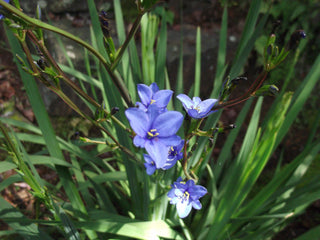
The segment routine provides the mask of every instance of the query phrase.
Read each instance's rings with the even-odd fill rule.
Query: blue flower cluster
[[[169,90],[160,90],[155,82],[149,86],[142,84],[138,84],[137,89],[141,102],[137,102],[135,108],[129,108],[124,112],[129,122],[131,127],[136,134],[133,139],[133,144],[137,147],[145,148],[148,154],[144,154],[145,164],[147,174],[152,175],[158,169],[166,170],[174,166],[178,160],[182,159],[183,155],[182,151],[186,142],[178,136],[177,133],[182,124],[184,117],[180,112],[174,111],[168,111],[167,106],[171,99],[173,91]],[[180,218],[186,217],[190,212],[192,208],[201,209],[201,202],[198,200],[208,192],[203,186],[195,185],[194,181],[190,180],[183,182],[181,176],[173,185],[168,194],[171,203],[176,205],[178,214]],[[208,99],[202,102],[199,97],[195,97],[191,100],[186,94],[181,94],[176,97],[181,101],[185,110],[190,117],[196,119],[201,119],[206,117],[215,111],[211,110],[218,100],[214,99]]]
[[[145,148],[148,154],[143,155],[146,161],[145,166],[149,175],[153,174],[156,169],[168,169],[174,165],[182,156],[179,152],[181,151],[183,144],[183,140],[176,134],[183,122],[183,116],[180,112],[167,110],[167,106],[172,96],[173,92],[170,90],[159,90],[158,85],[154,83],[149,86],[142,84],[138,84],[138,94],[142,102],[137,102],[136,104],[139,108],[130,108],[125,111],[125,114],[132,128],[136,134],[133,140],[134,145],[137,147]]]

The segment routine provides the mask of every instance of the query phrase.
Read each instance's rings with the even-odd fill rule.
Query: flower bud
[[[110,37],[110,31],[109,24],[108,20],[109,20],[107,16],[107,12],[103,11],[101,11],[99,15],[100,24],[104,35],[106,38]]]
[[[111,116],[112,115],[116,114],[119,110],[119,107],[113,107],[111,110],[110,114],[111,112]]]
[[[302,31],[300,28],[300,30],[296,30],[291,36],[290,40],[289,41],[289,50],[291,50],[295,49],[298,45],[301,39],[302,38],[306,38],[306,34],[303,29]]]
[[[46,70],[45,69],[47,66],[45,61],[41,58],[37,61],[36,62],[37,66],[42,70]]]
[[[273,85],[265,85],[263,86],[254,93],[254,96],[273,96],[277,94],[278,94],[279,90],[277,86]]]

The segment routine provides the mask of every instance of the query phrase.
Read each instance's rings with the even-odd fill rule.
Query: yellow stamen
[[[188,201],[190,194],[187,192],[185,192],[184,195],[184,197],[188,198],[187,199]]]
[[[148,133],[147,131],[148,136],[151,137],[155,137],[159,135],[159,134],[156,129],[151,129],[151,131],[150,129]]]
[[[193,108],[195,107],[192,108],[198,111],[199,113],[200,109],[197,105],[197,107]]]

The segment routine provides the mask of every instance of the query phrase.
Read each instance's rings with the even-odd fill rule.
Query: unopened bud
[[[38,61],[36,61],[37,66],[42,70],[46,70],[45,69],[47,66],[45,62],[41,57]]]
[[[75,133],[70,136],[70,140],[78,140],[85,135],[81,132],[77,131]]]
[[[116,114],[119,110],[119,107],[113,107],[111,110],[110,114],[111,112],[111,116],[112,115]]]
[[[254,96],[272,96],[276,95],[279,91],[278,87],[274,85],[265,85],[263,86],[254,93]]]
[[[247,77],[238,77],[236,78],[231,80],[231,83],[237,85],[238,85],[239,82],[245,80],[243,81],[247,81]]]
[[[272,84],[269,88],[269,92],[274,95],[278,94],[279,90],[277,86],[273,85]]]
[[[106,38],[110,37],[109,18],[108,20],[107,13],[105,11],[101,11],[99,15],[100,24],[104,35]]]
[[[302,37],[304,40],[306,37],[306,32],[305,34],[304,30],[296,30],[291,36],[290,40],[289,41],[289,50],[295,49],[299,43]]]

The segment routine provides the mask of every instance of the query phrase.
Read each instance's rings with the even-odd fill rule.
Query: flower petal
[[[194,105],[194,103],[187,95],[183,94],[179,94],[177,97],[182,103],[186,111],[189,109],[191,109]]]
[[[192,208],[192,204],[191,204],[187,201],[179,201],[181,202],[177,202],[176,206],[177,210],[177,212],[180,218],[184,218],[188,216]]]
[[[174,91],[168,90],[160,90],[153,95],[152,99],[155,100],[155,104],[160,108],[166,108],[171,99],[173,92]]]
[[[144,158],[146,162],[144,164],[145,168],[146,166],[146,171],[148,175],[152,175],[155,172],[156,168],[155,164],[153,160],[149,155],[145,154],[142,154],[144,155]]]
[[[207,193],[207,189],[204,187],[200,185],[194,185],[188,188],[188,192],[190,193],[190,198],[194,200],[198,199],[202,197]]]
[[[146,142],[145,146],[146,150],[155,163],[156,169],[161,168],[165,165],[169,148],[163,144],[161,143],[156,143],[156,144],[152,141],[146,141]]]
[[[144,165],[146,168],[146,172],[148,175],[152,175],[156,170],[156,169],[155,165],[151,165],[151,164],[144,163]]]
[[[154,162],[152,158],[147,154],[143,154],[145,162],[147,163],[151,163]]]
[[[160,142],[165,145],[169,147],[172,146],[177,145],[181,140],[180,136],[176,135],[174,135],[172,136],[160,138],[159,137],[157,141]]]
[[[207,114],[212,108],[218,100],[216,99],[208,99],[206,100],[201,102],[198,106],[198,108],[201,110],[198,112],[205,114]]]
[[[131,127],[137,135],[142,136],[140,137],[145,137],[148,131],[150,126],[148,114],[142,110],[137,108],[130,108],[126,110],[125,113],[126,116],[129,121]]]
[[[186,184],[187,188],[192,188],[195,184],[194,180],[191,179],[187,181]]]
[[[193,118],[198,119],[202,118],[199,114],[199,112],[195,109],[189,109],[187,112],[189,116]]]
[[[142,137],[141,137],[138,135],[136,135],[133,140],[133,144],[137,147],[143,148],[145,147],[146,139]]]
[[[178,159],[177,158],[169,159],[167,157],[167,160],[165,164],[162,168],[163,170],[167,170],[173,167],[176,163]]]
[[[197,201],[192,201],[192,207],[196,209],[196,210],[200,210],[202,207],[202,206],[199,200],[195,200]]]
[[[155,92],[159,91],[159,87],[158,86],[155,82],[153,83],[149,86],[150,88],[153,92],[153,93],[157,93]]]
[[[198,97],[193,97],[192,101],[193,101],[195,106],[197,106],[201,103],[201,99]]]
[[[158,105],[152,104],[150,105],[149,106],[147,112],[149,119],[150,122],[152,123],[156,117],[160,114],[159,109],[157,106]]]
[[[152,127],[153,129],[157,129],[158,134],[159,132],[159,137],[168,137],[174,135],[178,131],[182,124],[183,120],[183,116],[180,112],[174,111],[168,111],[164,113],[163,113],[156,117],[153,123],[152,122]]]
[[[146,106],[140,102],[136,102],[135,106],[137,106],[137,108],[138,108],[145,111],[146,113],[147,109]]]
[[[146,106],[148,106],[150,103],[151,99],[153,95],[153,92],[151,88],[144,84],[138,84],[137,86],[138,94],[142,103]]]

